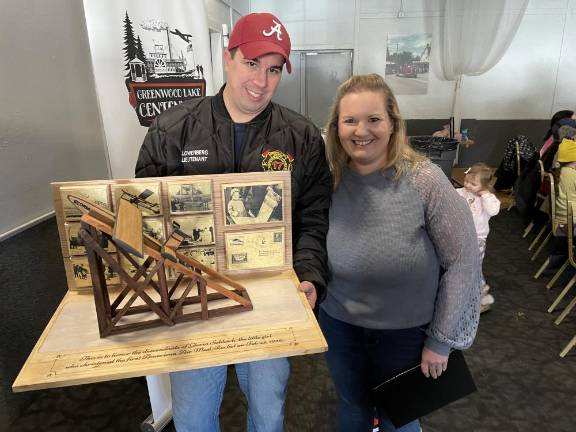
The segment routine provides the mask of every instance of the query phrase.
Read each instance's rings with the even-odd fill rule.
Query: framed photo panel
[[[252,183],[230,184],[222,185],[224,219],[226,225],[237,225],[258,224],[283,221],[283,184],[278,182],[271,183],[265,182],[256,182]]]
[[[270,230],[244,231],[229,233],[225,234],[227,269],[232,270],[253,269],[271,267],[278,267],[285,264],[285,232],[283,226],[282,228]]]
[[[195,248],[179,248],[178,251],[186,256],[196,260],[205,265],[206,265],[215,270],[217,270],[216,257],[216,252],[214,247],[199,247]]]
[[[203,181],[195,182],[187,181],[183,182],[168,182],[168,197],[171,214],[181,214],[213,211],[212,187],[210,181]]]
[[[109,186],[106,184],[92,184],[94,185],[78,186],[72,186],[62,187],[60,190],[60,196],[64,218],[67,221],[78,221],[82,215],[82,212],[72,203],[68,197],[71,195],[75,195],[106,209],[110,210],[111,208],[109,196]]]
[[[180,247],[202,246],[206,246],[215,244],[215,238],[214,219],[212,214],[199,214],[199,215],[176,217],[172,219],[172,222],[178,224],[181,231],[187,236],[182,243]]]
[[[117,209],[119,199],[125,199],[131,202],[141,210],[143,216],[160,216],[162,213],[162,208],[160,196],[160,183],[156,182],[131,182],[133,183],[119,184],[112,184],[112,194],[115,211]]]

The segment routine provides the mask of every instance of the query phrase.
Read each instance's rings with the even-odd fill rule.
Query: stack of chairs
[[[576,254],[574,250],[574,223],[573,218],[574,212],[573,207],[574,203],[567,201],[567,231],[568,257],[569,264],[576,270]],[[550,313],[554,312],[556,308],[572,288],[576,282],[576,273],[574,275],[567,284],[548,309],[549,314]],[[574,296],[555,321],[556,326],[560,324],[576,305],[576,296]],[[576,337],[575,335],[562,351],[559,356],[564,357],[576,344]]]
[[[547,178],[544,166],[541,160],[539,158],[538,163],[540,178],[540,183],[541,188]],[[548,199],[547,195],[542,194],[539,190],[537,194],[537,199],[535,204],[537,208],[542,205]],[[547,225],[544,225],[530,246],[529,251],[533,249],[538,242],[545,231]],[[526,238],[532,230],[536,225],[536,221],[532,220],[527,226],[524,231],[523,238]]]
[[[543,234],[547,231],[547,234],[530,260],[534,261],[546,245],[552,238],[555,234],[558,228],[558,224],[556,218],[556,213],[555,208],[557,187],[555,183],[554,176],[550,173],[546,173],[545,175],[548,179],[550,187],[550,192],[548,197],[549,217],[549,221],[540,231],[534,241],[530,245],[529,250],[535,247]],[[546,286],[547,289],[551,289],[552,287],[558,279],[569,266],[569,262],[567,259]],[[538,279],[550,264],[551,260],[550,255],[544,262],[534,276],[534,279]]]
[[[556,216],[556,205],[557,187],[554,177],[551,173],[544,173],[543,166],[540,164],[542,176],[550,182],[550,192],[547,199],[548,207],[549,220],[536,235],[529,247],[529,251],[537,247],[530,260],[534,261],[547,244],[557,233],[559,226]],[[576,270],[576,254],[574,242],[574,210],[573,206],[575,203],[567,202],[567,224],[566,228],[567,242],[567,258],[551,279],[546,285],[547,290],[551,289],[566,270],[571,267]],[[576,272],[555,299],[548,309],[548,313],[554,312],[566,296],[576,284]],[[576,305],[576,295],[556,319],[554,324],[559,325]],[[533,277],[537,280],[550,264],[552,256],[549,255]],[[565,357],[576,344],[576,337],[575,335],[560,353],[560,357]],[[532,228],[527,227],[523,237],[526,237]]]

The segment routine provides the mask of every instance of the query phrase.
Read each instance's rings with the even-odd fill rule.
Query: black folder
[[[379,411],[386,415],[397,428],[432,412],[476,391],[477,389],[461,351],[455,350],[450,355],[447,369],[436,379],[424,377],[419,364],[383,382],[373,389],[373,397]]]

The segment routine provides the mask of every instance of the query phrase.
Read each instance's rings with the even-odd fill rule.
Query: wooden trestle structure
[[[186,235],[175,229],[164,244],[142,233],[141,216],[138,209],[127,201],[120,200],[117,214],[70,193],[66,198],[82,211],[80,235],[85,246],[92,276],[94,296],[100,337],[150,328],[163,325],[172,326],[177,323],[198,320],[206,320],[212,317],[252,310],[253,306],[247,291],[242,285],[196,260],[176,251]],[[105,250],[106,242],[112,242],[120,253],[137,269],[132,277],[112,255]],[[105,264],[118,274],[125,288],[112,290],[107,284],[105,274]],[[237,303],[232,305],[209,309],[210,301],[228,299]],[[169,285],[166,274],[166,269],[172,269],[177,275],[176,280]],[[184,312],[184,306],[200,303],[200,311]],[[139,297],[145,304],[133,305]],[[155,314],[154,318],[140,319],[151,313]],[[145,258],[140,265],[135,257]],[[214,292],[208,293],[207,288]],[[152,296],[160,299],[155,301]],[[140,315],[127,319],[126,317]]]

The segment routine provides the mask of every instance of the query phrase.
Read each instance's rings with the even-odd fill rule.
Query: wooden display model
[[[299,281],[292,267],[291,198],[289,171],[260,173],[232,174],[56,183],[52,184],[61,247],[68,284],[68,291],[34,348],[13,385],[14,392],[90,383],[198,368],[321,352],[327,350],[327,344],[304,294],[297,290]]]
[[[117,215],[80,197],[71,194],[67,197],[82,213],[80,235],[86,249],[92,277],[100,337],[163,325],[172,326],[177,323],[200,319],[207,320],[210,316],[208,305],[209,301],[227,298],[235,301],[239,305],[223,307],[212,312],[212,316],[252,310],[252,304],[245,288],[233,280],[211,269],[198,261],[176,252],[186,235],[176,228],[166,242],[162,245],[142,233],[142,215],[137,206],[138,200],[119,198]],[[112,302],[104,273],[104,261],[119,275],[126,286]],[[136,274],[132,277],[121,267],[120,263],[103,248],[101,243],[111,241],[125,258],[136,267]],[[136,314],[145,314],[153,311],[157,318],[124,324],[120,324],[123,317]],[[176,280],[169,289],[166,274],[167,267],[179,272]],[[184,305],[201,303],[201,311],[184,313]],[[161,301],[155,302],[145,290],[150,285],[159,296]],[[146,258],[140,267],[131,255]],[[146,304],[139,306],[132,306],[139,296]],[[179,294],[179,298],[174,298],[182,282],[186,287]],[[201,274],[202,270],[214,278],[206,280]],[[232,289],[225,288],[215,281],[230,285]],[[207,286],[213,289],[215,293],[207,294]],[[197,290],[197,295],[189,295],[195,286]],[[132,291],[131,297],[124,303],[123,302]],[[157,275],[157,282],[152,280],[153,275]]]

